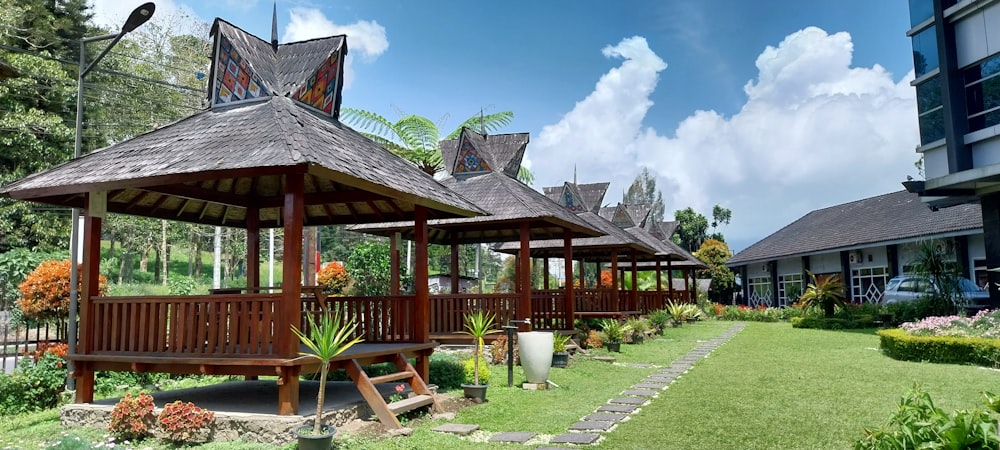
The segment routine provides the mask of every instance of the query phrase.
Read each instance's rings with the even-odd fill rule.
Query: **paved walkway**
[[[695,363],[706,357],[713,351],[741,331],[746,325],[738,321],[725,332],[715,338],[702,343],[683,356],[622,392],[620,397],[609,399],[607,403],[569,427],[565,433],[553,436],[539,450],[554,450],[565,449],[557,445],[589,445],[598,443],[603,436],[615,429],[617,424],[625,420],[631,415],[639,413],[642,406],[647,404],[658,396],[658,392],[665,389],[684,373],[693,367]],[[537,437],[538,433],[528,432],[501,432],[493,434],[487,439],[491,442],[528,443]],[[434,428],[434,431],[457,434],[464,436],[479,430],[479,425],[469,424],[447,424]],[[639,365],[645,367],[650,365]]]

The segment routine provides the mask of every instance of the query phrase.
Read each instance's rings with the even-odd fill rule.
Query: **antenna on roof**
[[[276,5],[276,0],[275,0],[273,8],[272,23],[271,44],[273,52],[277,52],[278,48],[277,20]]]

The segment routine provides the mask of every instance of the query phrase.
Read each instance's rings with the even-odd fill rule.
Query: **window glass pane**
[[[968,84],[993,74],[1000,72],[1000,55],[994,55],[994,56],[978,64],[970,66],[964,70],[965,83]]]
[[[933,0],[909,0],[909,8],[911,24],[911,28],[933,17]]]
[[[996,110],[979,116],[973,117],[969,119],[969,131],[974,131],[1000,124],[1000,110]]]
[[[921,139],[921,144],[926,144],[944,138],[944,118],[943,107],[932,112],[919,116],[919,123]]]
[[[918,106],[918,113],[923,113],[942,105],[940,76],[935,76],[916,86]]]
[[[995,108],[1000,105],[1000,77],[993,77],[979,83],[974,84],[966,88],[967,104],[968,114],[972,115],[977,113]]]
[[[931,26],[912,37],[913,55],[915,76],[919,77],[938,67],[938,62],[935,27]]]

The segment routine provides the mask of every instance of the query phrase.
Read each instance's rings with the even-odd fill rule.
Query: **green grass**
[[[915,382],[922,385],[945,411],[976,407],[982,390],[997,390],[1000,372],[984,368],[894,361],[877,352],[878,340],[873,332],[840,332],[791,328],[787,323],[748,323],[746,329],[706,358],[613,432],[608,434],[599,447],[613,449],[673,448],[696,449],[847,449],[860,436],[863,427],[883,425],[895,409],[899,399]],[[487,403],[462,409],[453,422],[478,424],[485,432],[530,431],[549,436],[558,434],[620,392],[657,370],[614,365],[578,356],[567,369],[552,369],[550,379],[561,387],[546,391],[524,391],[516,386],[524,379],[519,367],[515,369],[515,388],[506,388],[506,366],[493,366]],[[664,365],[688,352],[702,340],[716,337],[733,323],[710,321],[666,330],[666,335],[641,345],[622,345],[623,353],[613,355],[620,361]],[[429,431],[444,421],[420,418],[407,424],[415,429],[412,436],[380,440],[339,434],[340,448],[385,449],[425,449],[532,448],[521,445],[490,444]],[[0,418],[0,449],[17,443],[18,448],[35,448],[64,432],[54,411],[12,418]],[[73,428],[69,432],[97,442],[104,436],[103,430]],[[199,448],[213,449],[277,447],[236,444],[211,444]],[[155,442],[147,442],[153,448],[170,448]]]

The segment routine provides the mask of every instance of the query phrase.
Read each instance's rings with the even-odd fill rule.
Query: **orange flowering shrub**
[[[50,353],[60,358],[64,359],[68,353],[68,344],[64,343],[59,343],[39,342],[33,352],[29,351],[24,352],[24,356],[29,356],[36,362],[43,357],[46,353]],[[61,362],[57,367],[62,367]]]
[[[158,422],[161,428],[168,436],[170,440],[177,442],[185,442],[190,440],[200,429],[210,426],[214,420],[214,413],[199,407],[190,402],[175,401],[166,405],[158,417]]]
[[[602,270],[600,276],[600,286],[605,287],[612,287],[612,274],[610,270]]]
[[[343,293],[350,283],[351,279],[345,268],[341,263],[335,261],[325,265],[317,275],[317,283],[325,287],[324,291],[337,295]]]
[[[70,260],[61,261],[49,260],[41,263],[37,268],[27,275],[19,287],[22,298],[18,300],[18,306],[26,318],[41,321],[45,321],[66,318],[68,314],[70,283]],[[107,278],[101,274],[99,278],[99,293],[104,296],[107,291]],[[82,289],[82,270],[80,270],[81,278],[78,285],[78,289]]]
[[[152,397],[144,392],[133,397],[129,392],[124,397],[114,406],[108,428],[112,435],[125,439],[138,439],[148,436],[156,417],[153,412],[155,406]]]

